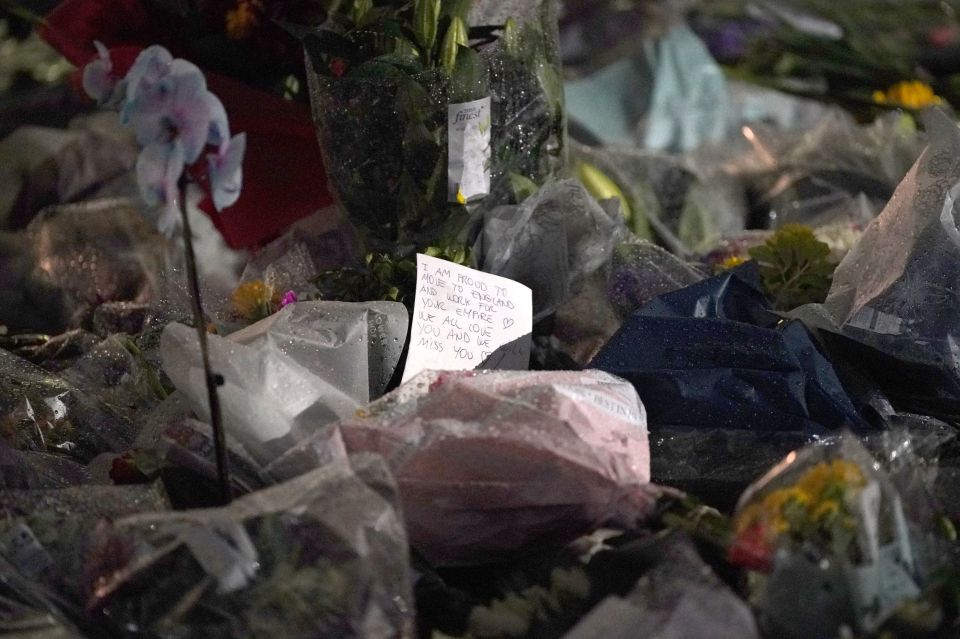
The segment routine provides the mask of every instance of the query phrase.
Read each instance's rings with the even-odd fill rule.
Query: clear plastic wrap
[[[140,513],[157,512],[170,510],[170,503],[161,483],[122,486],[100,485],[87,485],[52,489],[8,490],[0,494],[0,504],[6,518],[33,516],[42,516],[46,513],[65,513],[76,516],[114,519]]]
[[[647,491],[649,460],[645,411],[632,388],[621,380],[595,371],[530,373],[500,372],[424,372],[357,415],[338,422],[348,451],[382,454],[398,482],[411,543],[428,560],[439,565],[478,562],[503,557],[543,538],[567,541],[609,520],[629,527],[646,514],[651,501]],[[315,466],[327,443],[304,440],[265,470],[275,477],[290,477]]]
[[[342,212],[337,207],[328,207],[295,223],[280,237],[258,251],[247,263],[241,276],[241,282],[261,281],[280,294],[291,291],[300,295],[313,290],[310,283],[320,272],[354,263],[358,259],[355,234],[344,221]]]
[[[498,207],[484,215],[483,230],[473,249],[481,270],[523,283],[533,291],[533,310],[535,322],[551,314],[583,284],[584,280],[611,260],[613,249],[627,234],[618,205],[614,199],[598,204],[576,180],[550,182],[520,205]]]
[[[642,637],[646,639],[757,639],[759,635],[753,616],[748,606],[719,579],[699,555],[694,544],[683,535],[674,534],[659,546],[655,566],[643,575],[634,587],[622,597],[609,597],[599,604],[566,635],[563,639],[592,639],[598,637]]]
[[[853,436],[845,435],[830,442],[815,444],[791,453],[742,495],[734,521],[734,538],[729,557],[735,562],[753,569],[749,594],[765,633],[777,637],[832,638],[845,627],[873,634],[906,604],[920,601],[936,570],[945,566],[944,555],[934,558],[935,540],[929,534],[937,529],[932,517],[913,518],[907,499],[917,499],[917,494],[903,494],[880,464]],[[906,438],[898,453],[918,462]],[[925,622],[936,628],[938,616],[932,609]]]
[[[487,208],[513,201],[516,180],[541,184],[557,175],[564,162],[565,126],[555,10],[552,0],[541,0],[507,6],[489,2],[474,2],[467,21],[444,13],[424,31],[422,21],[411,28],[416,38],[410,41],[393,34],[394,48],[384,48],[381,40],[363,40],[380,27],[379,23],[356,31],[354,22],[305,37],[311,98],[320,143],[333,192],[369,243],[392,250],[396,245],[414,244],[421,248],[456,237],[468,219],[466,203]],[[474,50],[461,46],[470,42],[472,25],[474,41],[488,39]],[[401,21],[410,18],[401,12]]]
[[[50,373],[0,348],[0,437],[11,446],[22,450],[62,454],[80,462],[87,462],[101,452],[119,452],[125,450],[135,437],[135,429],[127,419],[96,395],[80,389],[58,376]]]
[[[97,305],[110,301],[149,301],[155,289],[156,274],[161,271],[167,245],[156,233],[133,201],[118,200],[97,200],[47,209],[35,217],[25,232],[25,238],[31,247],[33,268],[22,285],[29,288],[32,281],[46,284],[63,295],[63,310],[69,327],[88,326]],[[20,305],[6,306],[8,311],[30,313],[29,303],[25,300]]]
[[[91,478],[86,468],[78,463],[61,456],[38,452],[18,450],[0,440],[0,490],[26,490],[63,488],[88,482]]]
[[[578,292],[558,308],[552,332],[558,339],[562,349],[578,364],[585,366],[620,328],[624,320],[637,309],[659,296],[685,287],[701,280],[703,275],[667,251],[649,242],[633,238],[616,245],[612,252],[612,259],[585,281]]]
[[[921,150],[926,137],[895,113],[880,118],[871,125],[861,126],[840,112],[831,112],[808,131],[786,131],[761,123],[745,126],[738,136],[721,147],[705,147],[680,156],[620,147],[592,148],[573,144],[573,155],[595,165],[614,180],[626,195],[633,210],[646,217],[662,244],[681,257],[710,251],[722,238],[739,236],[746,229],[778,228],[784,224],[799,223],[820,228],[865,225],[878,213]]]
[[[408,314],[403,304],[386,302],[355,304],[335,302],[303,302],[292,304],[277,313],[226,338],[212,335],[208,337],[212,369],[225,380],[219,390],[227,433],[260,463],[266,463],[289,445],[336,420],[349,415],[384,392],[393,375],[403,348],[408,328]],[[196,413],[203,419],[208,419],[206,390],[194,329],[180,324],[169,324],[164,331],[161,346],[164,370],[179,390],[186,395]]]
[[[960,410],[960,359],[957,354],[958,328],[960,321],[954,275],[960,261],[960,227],[957,222],[956,199],[960,182],[960,134],[948,116],[934,111],[926,121],[931,143],[898,188],[881,215],[868,226],[861,239],[836,269],[829,295],[822,306],[800,308],[795,314],[811,324],[842,335],[843,340],[831,340],[842,353],[868,367],[893,400],[915,411],[954,415]]]
[[[251,637],[405,639],[411,635],[413,612],[405,531],[392,501],[390,482],[385,482],[381,461],[356,459],[353,470],[345,461],[318,469],[289,482],[239,499],[223,509],[149,513],[111,519],[44,510],[0,522],[0,536],[18,539],[16,549],[7,542],[2,551],[22,576],[29,573],[52,596],[67,603],[84,621],[106,633],[177,637]],[[360,478],[370,476],[370,486]]]

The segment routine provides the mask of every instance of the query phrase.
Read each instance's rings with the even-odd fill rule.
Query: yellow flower
[[[743,255],[734,255],[724,259],[724,260],[715,266],[715,269],[718,273],[732,269],[744,264],[747,260]]]
[[[936,95],[930,86],[918,80],[900,82],[883,91],[878,90],[873,93],[873,99],[875,103],[883,105],[898,106],[913,110],[918,110],[930,106],[943,104],[943,99]]]
[[[259,279],[241,284],[234,292],[232,296],[232,302],[234,310],[243,317],[249,320],[255,321],[270,315],[279,304],[279,294],[270,286]]]
[[[814,508],[811,514],[813,520],[818,522],[829,519],[837,515],[839,512],[840,507],[838,502],[834,500],[827,500],[822,502]]]
[[[844,489],[856,490],[865,486],[865,479],[859,465],[840,459],[818,464],[804,474],[797,485],[816,499],[819,500],[827,489],[833,486],[838,486]]]
[[[228,11],[225,18],[226,30],[228,37],[237,40],[247,38],[259,24],[263,7],[262,0],[238,0],[234,8]]]

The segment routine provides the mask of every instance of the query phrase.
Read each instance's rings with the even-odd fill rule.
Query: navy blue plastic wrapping
[[[760,287],[756,267],[750,263],[740,268],[657,298],[632,315],[589,365],[627,379],[635,386],[647,410],[650,427],[654,479],[703,494],[704,490],[726,494],[764,470],[764,465],[813,438],[826,436],[844,427],[861,432],[871,426],[861,417],[829,360],[822,354],[808,330],[799,321],[787,321],[772,313]]]
[[[844,427],[860,430],[867,427],[842,385],[829,360],[820,352],[807,329],[799,321],[784,321],[769,311],[768,303],[757,285],[753,264],[660,297],[636,312],[596,357],[590,366],[621,376],[634,384],[648,410],[652,427],[676,426],[741,429],[760,431],[801,431],[815,436]]]

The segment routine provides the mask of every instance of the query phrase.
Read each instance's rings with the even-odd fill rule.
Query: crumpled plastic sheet
[[[160,333],[156,330],[135,335],[113,334],[98,342],[60,374],[66,381],[99,398],[116,412],[135,422],[167,396],[169,390],[163,380],[159,365],[158,354]]]
[[[289,305],[277,313],[224,339],[213,334],[208,337],[212,370],[225,380],[219,391],[225,429],[256,462],[265,463],[317,429],[352,413],[383,393],[394,374],[408,331],[408,312],[402,304],[390,302],[349,303],[333,302],[303,302]],[[207,394],[195,329],[175,323],[166,327],[161,340],[162,367],[179,391],[186,395],[197,415],[209,422]]]
[[[770,312],[768,302],[759,288],[758,274],[753,263],[659,298],[635,313],[590,365],[632,381],[649,409],[650,421],[654,427],[734,428],[757,431],[793,431],[822,434],[841,427],[866,427],[832,367],[801,322],[789,322],[779,326],[780,318]]]
[[[866,224],[876,215],[924,147],[925,136],[906,126],[896,113],[880,118],[869,126],[859,126],[846,113],[830,111],[812,130],[787,132],[761,123],[744,126],[739,135],[720,146],[708,146],[686,154],[666,154],[625,147],[595,148],[572,144],[573,154],[598,167],[622,188],[635,211],[642,213],[665,246],[681,257],[707,251],[721,238],[741,233],[748,228],[776,228],[789,222],[821,227],[836,224]]]
[[[505,557],[528,544],[545,539],[568,541],[608,520],[632,527],[651,505],[645,409],[628,383],[597,371],[578,372],[425,372],[364,410],[364,414],[342,420],[338,425],[349,453],[371,452],[384,457],[398,482],[411,544],[434,565],[474,563]],[[305,440],[265,470],[281,479],[315,466],[326,442]]]
[[[582,285],[583,280],[610,260],[615,246],[627,235],[618,204],[612,199],[599,204],[577,180],[564,180],[547,184],[520,205],[498,207],[484,215],[483,230],[474,247],[481,270],[518,281],[532,288],[535,322],[551,314]]]
[[[143,217],[131,200],[114,199],[92,201],[48,208],[35,217],[25,231],[0,238],[0,323],[12,329],[36,330],[53,333],[69,328],[89,326],[95,307],[107,301],[147,301],[151,298],[167,245]]]
[[[87,462],[101,452],[119,452],[125,450],[135,437],[135,428],[123,415],[104,402],[99,396],[83,391],[59,376],[50,373],[0,348],[0,438],[14,448],[26,451],[51,452],[61,454],[80,462]]]
[[[926,582],[949,560],[942,552],[949,545],[938,532],[935,518],[912,519],[906,498],[930,499],[922,494],[902,495],[882,464],[849,432],[826,443],[816,443],[791,453],[742,494],[733,523],[739,532],[733,546],[756,548],[755,553],[768,552],[770,565],[752,580],[750,596],[766,635],[794,639],[835,637],[843,624],[871,634],[905,602],[918,599]],[[841,493],[840,515],[852,519],[852,528],[839,534],[826,523],[814,530],[828,529],[828,533],[802,534],[799,529],[805,523],[789,524],[786,532],[775,530],[772,518],[783,517],[784,504],[779,498],[793,490],[806,491],[811,505],[803,509],[800,521],[805,522],[813,505],[830,500],[831,481]],[[901,437],[893,452],[908,464],[921,463],[911,448],[910,437]]]
[[[346,223],[340,210],[335,207],[329,207],[295,223],[280,237],[258,251],[247,263],[241,276],[241,282],[260,280],[281,294],[291,290],[299,295],[314,290],[310,283],[320,272],[354,263],[358,258],[357,238],[354,230]]]
[[[64,617],[51,602],[47,600],[31,581],[20,576],[12,565],[0,556],[0,634],[9,639],[85,639],[82,631]]]
[[[893,401],[916,411],[952,416],[960,414],[960,314],[960,303],[954,276],[960,265],[960,225],[957,221],[960,182],[960,134],[948,116],[934,111],[926,120],[931,143],[903,181],[880,216],[867,227],[861,239],[836,269],[830,293],[823,305],[798,308],[793,315],[814,326],[843,336],[842,340],[829,340],[844,356],[860,363],[883,387]]]
[[[747,604],[726,586],[700,557],[694,544],[685,536],[674,534],[661,545],[657,564],[623,597],[612,596],[604,600],[565,635],[563,639],[592,639],[596,637],[641,637],[648,639],[758,639],[759,633],[753,615]]]
[[[115,113],[99,112],[74,119],[66,129],[31,126],[19,127],[0,142],[0,230],[22,229],[38,211],[47,206],[85,199],[122,195],[136,196],[136,186],[131,174],[135,164],[138,150],[133,134],[122,128]]]
[[[83,465],[59,455],[15,449],[0,439],[0,487],[3,491],[45,489],[58,489],[90,482],[90,474]]]
[[[633,312],[656,297],[685,287],[703,279],[704,275],[669,252],[651,243],[635,238],[631,238],[615,246],[610,261],[585,281],[580,291],[558,308],[553,331],[565,352],[579,364],[584,367],[610,339]]]
[[[352,468],[343,459],[290,481],[238,499],[227,507],[192,511],[143,513],[111,520],[53,511],[40,511],[0,522],[0,537],[17,539],[17,545],[5,544],[2,554],[25,577],[29,575],[72,615],[104,632],[186,637],[252,637],[402,639],[412,634],[411,576],[405,532],[380,460],[357,457]]]
[[[912,127],[904,125],[901,114],[892,113],[879,118],[870,125],[857,125],[846,113],[830,112],[816,127],[800,135],[785,134],[769,126],[756,125],[744,130],[744,137],[750,143],[752,159],[744,158],[734,160],[728,170],[737,171],[752,165],[759,173],[750,184],[769,220],[760,221],[774,228],[793,222],[817,227],[836,222],[865,223],[877,215],[897,185],[923,150],[927,138]]]
[[[107,485],[87,485],[52,489],[8,490],[0,494],[0,505],[6,518],[36,515],[41,516],[45,513],[51,513],[113,519],[140,513],[165,511],[170,509],[170,504],[161,482],[150,484],[121,486]]]

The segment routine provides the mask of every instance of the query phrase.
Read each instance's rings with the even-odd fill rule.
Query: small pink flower
[[[298,302],[298,296],[295,291],[290,290],[283,294],[281,298],[280,305],[281,309],[291,304]]]

